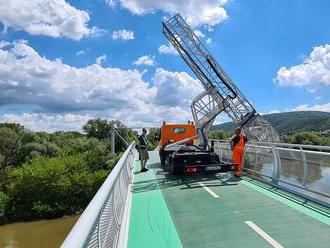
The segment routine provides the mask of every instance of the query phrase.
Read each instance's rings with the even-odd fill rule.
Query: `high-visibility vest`
[[[239,151],[244,151],[245,146],[245,142],[244,137],[243,135],[240,135],[240,139],[238,143],[235,145],[234,144],[233,150],[236,151],[241,152]]]

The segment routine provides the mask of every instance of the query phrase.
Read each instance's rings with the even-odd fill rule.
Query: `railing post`
[[[276,148],[273,144],[272,148],[273,160],[274,169],[273,170],[272,182],[275,184],[278,184],[278,176],[279,172],[278,174],[279,166],[277,153]]]
[[[110,140],[111,144],[110,142],[111,146],[111,154],[115,154],[115,130],[113,127],[110,132]]]
[[[307,182],[308,172],[308,166],[306,157],[303,149],[302,148],[301,146],[300,148],[301,154],[303,165],[303,171],[304,169],[303,174],[304,172],[303,177],[303,181],[302,185],[305,187]]]

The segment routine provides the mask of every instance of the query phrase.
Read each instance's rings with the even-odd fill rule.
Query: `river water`
[[[74,216],[69,216],[58,219],[52,220],[46,220],[29,222],[17,223],[0,226],[0,247],[3,248],[56,248],[60,246],[71,229],[79,217],[79,214]]]

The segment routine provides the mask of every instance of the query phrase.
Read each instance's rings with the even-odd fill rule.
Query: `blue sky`
[[[129,126],[140,125],[157,126],[164,121],[185,121],[192,118],[189,111],[191,98],[202,90],[198,81],[180,57],[174,53],[161,31],[161,21],[179,11],[188,21],[221,65],[260,113],[302,110],[317,110],[330,112],[330,29],[326,27],[330,22],[330,1],[324,0],[313,1],[305,0],[272,0],[268,1],[252,0],[193,0],[189,1],[173,0],[164,1],[138,0],[33,0],[29,1],[17,0],[8,1],[0,0],[0,105],[0,121],[20,122],[27,127],[36,130],[80,130],[82,124],[90,118],[96,117],[121,120]],[[216,122],[228,120],[225,116],[221,116]]]

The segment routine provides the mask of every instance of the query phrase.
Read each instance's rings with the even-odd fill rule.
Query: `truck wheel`
[[[160,160],[162,168],[163,167],[165,166],[166,158],[165,153],[163,149],[160,149],[159,152]]]
[[[171,162],[170,170],[171,174],[176,175],[181,173],[182,172],[180,168],[176,163],[175,159],[172,159]]]

